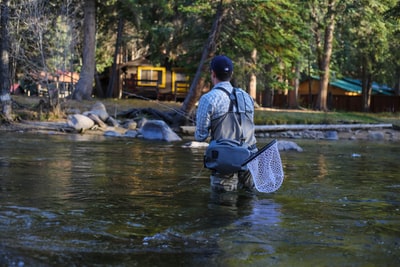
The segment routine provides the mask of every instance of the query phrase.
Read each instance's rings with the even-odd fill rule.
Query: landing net
[[[269,193],[273,192],[280,188],[283,182],[284,176],[282,164],[276,140],[275,140],[268,144],[259,151],[243,164],[244,166],[247,162],[247,166],[250,171],[251,172],[256,189],[260,192]]]

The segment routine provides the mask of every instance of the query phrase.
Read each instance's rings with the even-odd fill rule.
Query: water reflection
[[[208,171],[202,168],[203,149],[184,150],[181,143],[150,142],[134,139],[95,137],[76,135],[61,136],[1,133],[0,145],[0,265],[51,266],[95,265],[142,266],[269,266],[328,266],[362,266],[368,264],[394,266],[399,264],[400,179],[397,166],[400,159],[399,144],[383,143],[336,142],[297,140],[304,152],[282,152],[281,157],[284,164],[285,180],[281,188],[274,194],[257,194],[237,193],[215,194],[210,191]],[[361,156],[352,157],[354,153]]]

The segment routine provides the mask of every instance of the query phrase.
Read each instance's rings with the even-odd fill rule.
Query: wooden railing
[[[123,90],[123,96],[128,97],[140,97],[152,99],[157,99],[159,94],[159,81],[157,80],[141,79],[124,79]]]
[[[190,85],[187,81],[175,81],[175,84],[174,89],[175,87],[174,93],[173,91],[175,101],[179,99],[181,100],[185,98],[187,95],[189,91]]]

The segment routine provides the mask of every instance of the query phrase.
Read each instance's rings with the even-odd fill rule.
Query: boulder
[[[81,114],[75,114],[73,115],[68,115],[67,120],[67,122],[68,126],[73,128],[78,131],[83,131],[89,129],[91,129],[95,124],[95,122],[93,120],[86,116]]]
[[[176,141],[180,141],[182,140],[164,121],[160,120],[146,120],[142,125],[139,131],[142,136],[144,139],[155,140],[161,140],[169,142]]]
[[[104,136],[113,137],[122,137],[122,134],[116,131],[110,130],[104,132]]]
[[[140,119],[136,125],[136,128],[142,128],[144,124],[146,124],[148,120],[149,119],[143,118],[141,119]]]
[[[368,139],[370,140],[381,141],[385,139],[384,137],[384,133],[379,131],[371,131],[369,132],[368,133]]]
[[[122,126],[127,129],[132,130],[136,130],[138,127],[138,123],[136,121],[132,120],[128,120],[124,122]]]
[[[89,114],[85,115],[95,122],[95,124],[99,125],[100,128],[105,128],[103,129],[107,128],[107,125],[96,115],[91,113],[87,113]]]
[[[100,102],[96,102],[92,107],[90,111],[87,111],[83,113],[83,115],[92,114],[96,115],[97,116],[104,122],[106,122],[109,117],[110,117],[108,113],[104,104]]]
[[[136,138],[138,135],[138,131],[134,130],[127,130],[124,135],[125,137]]]
[[[338,134],[337,131],[327,131],[325,134],[325,139],[330,140],[339,140]]]

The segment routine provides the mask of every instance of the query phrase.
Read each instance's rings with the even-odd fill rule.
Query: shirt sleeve
[[[212,106],[208,100],[208,96],[204,95],[200,99],[196,115],[196,121],[195,140],[198,141],[205,141],[209,135],[210,127],[211,123]]]
[[[226,95],[226,93],[221,90],[213,89],[219,87],[226,88],[229,92],[232,91],[232,85],[228,82],[221,82],[214,86],[214,88],[200,98],[196,115],[196,120],[195,141],[205,141],[211,134],[211,121],[223,115],[228,111],[230,103],[230,99]]]

